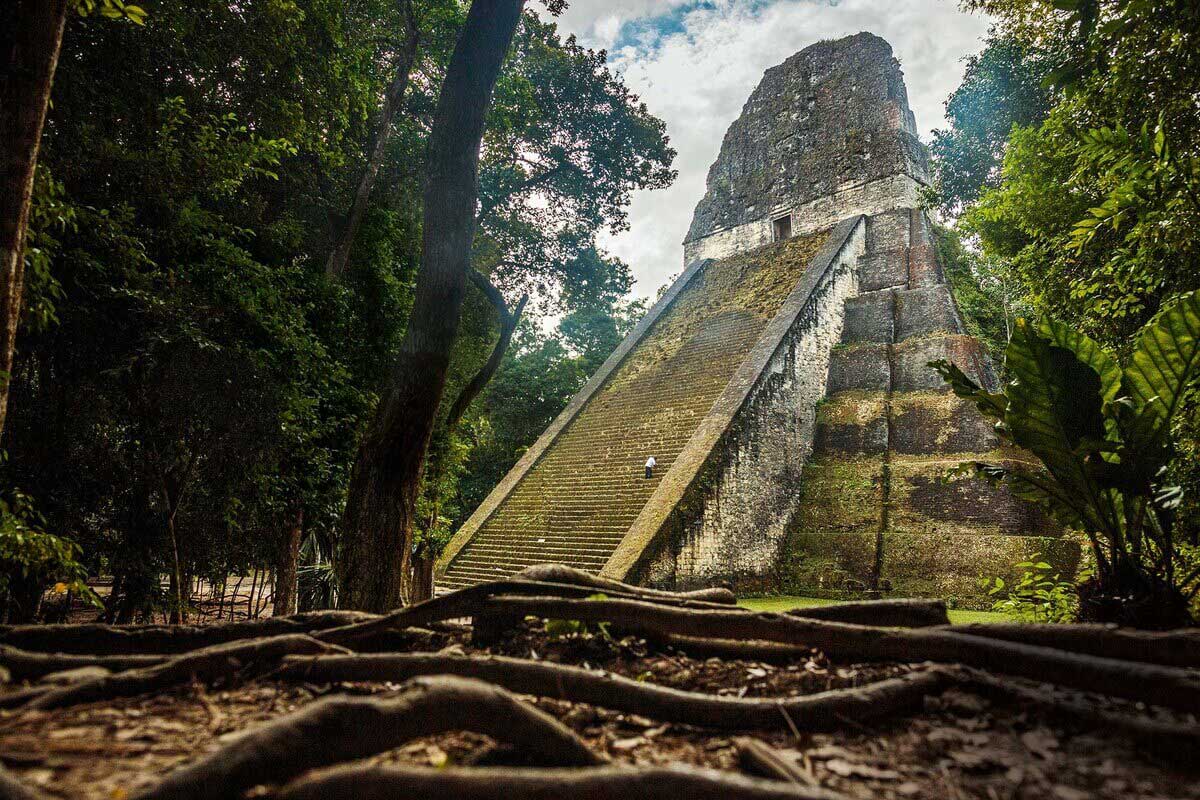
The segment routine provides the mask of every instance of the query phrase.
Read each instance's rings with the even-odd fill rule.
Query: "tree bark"
[[[391,698],[333,696],[319,700],[287,716],[280,717],[201,759],[172,773],[158,785],[137,795],[135,800],[199,800],[216,797],[238,797],[257,784],[285,782],[315,768],[366,758],[398,747],[413,739],[448,731],[465,730],[484,734],[519,749],[528,760],[549,766],[578,767],[604,764],[608,759],[591,751],[585,742],[562,723],[501,688],[473,680],[444,676],[417,679],[405,685],[403,692]]]
[[[421,768],[354,764],[319,772],[287,785],[274,796],[279,800],[322,800],[353,797],[357,800],[393,800],[398,797],[451,797],[460,800],[543,800],[550,798],[652,800],[849,800],[846,795],[827,789],[751,778],[692,765],[633,767],[614,766],[560,769],[504,768]]]
[[[424,202],[422,257],[408,327],[389,381],[359,449],[350,484],[336,563],[340,587],[339,601],[344,608],[384,611],[401,605],[401,585],[408,566],[414,512],[425,459],[445,383],[452,347],[457,334],[475,230],[479,149],[493,88],[523,7],[523,0],[474,0],[457,41],[439,99],[428,147],[428,168]]]
[[[519,322],[528,299],[527,293],[521,297],[514,310],[510,311],[500,291],[481,273],[473,269],[468,273],[471,280],[488,298],[498,313],[500,321],[500,330],[498,339],[486,362],[461,391],[449,410],[445,425],[448,436],[461,420],[470,404],[490,381],[499,367],[510,344],[512,336]]]
[[[415,18],[411,0],[403,2],[406,24],[406,35],[401,47],[394,77],[386,91],[377,126],[372,136],[368,151],[368,160],[360,177],[352,204],[326,265],[326,275],[331,279],[338,279],[346,268],[355,237],[365,214],[370,195],[381,167],[396,116],[401,106],[419,44],[419,29]]]
[[[24,245],[27,232],[35,169],[43,126],[48,108],[54,74],[58,61],[67,9],[67,0],[6,0],[0,13],[0,57],[4,61],[0,73],[0,435],[4,427],[16,339],[21,314],[24,271]]]
[[[273,602],[273,616],[284,616],[297,613],[298,601],[298,569],[299,553],[303,531],[303,508],[297,508],[293,512],[276,569]]]

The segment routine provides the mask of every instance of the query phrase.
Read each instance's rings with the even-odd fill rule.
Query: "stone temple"
[[[982,345],[965,333],[919,195],[929,179],[928,157],[918,138],[899,64],[886,41],[870,33],[812,45],[767,72],[725,137],[684,244],[685,271],[456,534],[438,566],[438,589],[457,588],[510,574],[532,564],[556,561],[630,582],[679,589],[727,583],[739,589],[827,596],[932,595],[979,603],[979,576],[1011,575],[1012,565],[1037,552],[1071,574],[1078,548],[1033,507],[979,481],[945,481],[946,469],[966,459],[1010,461],[1030,458],[1003,445],[971,405],[950,394],[927,362],[946,357],[987,385],[997,378]],[[659,465],[647,480],[642,465],[651,454]]]

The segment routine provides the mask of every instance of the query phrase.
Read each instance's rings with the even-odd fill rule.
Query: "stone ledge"
[[[882,542],[882,566],[877,597],[940,597],[954,600],[962,607],[989,607],[991,601],[980,592],[979,578],[999,576],[1010,582],[1019,577],[1014,565],[1038,553],[1064,575],[1074,574],[1080,555],[1080,544],[1072,538],[1013,535],[975,534],[970,535],[930,534],[855,532],[794,532],[789,538],[789,551],[781,570],[779,591],[787,594],[814,595],[835,598],[860,597],[874,592],[877,542]]]

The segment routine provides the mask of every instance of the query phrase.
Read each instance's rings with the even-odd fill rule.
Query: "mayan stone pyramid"
[[[975,409],[947,392],[927,361],[948,357],[985,384],[995,385],[994,369],[978,342],[965,334],[918,196],[928,181],[928,157],[918,138],[901,71],[886,41],[863,33],[807,48],[766,73],[723,141],[684,244],[686,270],[456,534],[437,567],[438,588],[453,589],[511,574],[534,563],[559,562],[627,581],[678,589],[727,583],[739,588],[837,596],[862,594],[933,595],[979,601],[978,577],[1009,574],[1013,564],[1037,552],[1070,573],[1078,552],[1036,509],[978,481],[946,482],[946,468],[971,457],[1010,462],[1028,457],[1003,447]],[[650,454],[659,462],[652,478],[644,478],[642,465]]]

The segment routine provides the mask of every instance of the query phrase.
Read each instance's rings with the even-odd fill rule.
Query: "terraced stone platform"
[[[561,430],[487,517],[475,525],[469,522],[437,584],[442,588],[457,588],[509,574],[532,564],[556,561],[599,573],[734,374],[799,280],[826,236],[820,233],[765,246],[724,260],[704,262],[681,277],[646,331],[632,333],[627,351],[599,388],[585,387],[592,394]],[[645,480],[642,466],[650,454],[659,462],[653,478]]]
[[[928,362],[948,358],[986,384],[994,385],[995,373],[980,344],[964,330],[920,204],[930,173],[899,65],[886,41],[867,32],[814,44],[767,71],[725,136],[683,245],[687,271],[457,533],[437,567],[439,589],[455,588],[512,573],[530,564],[555,560],[631,582],[676,589],[727,583],[738,589],[845,595],[868,593],[955,597],[968,604],[986,602],[977,582],[981,575],[1001,575],[1035,551],[1070,575],[1079,550],[1038,512],[1006,492],[975,481],[946,482],[946,470],[964,460],[1020,461],[1028,456],[1005,448],[975,409],[951,395]],[[660,465],[653,480],[642,478],[642,465],[653,454]]]
[[[1037,553],[1070,575],[1079,556],[1075,542],[1060,538],[1060,530],[1035,507],[979,480],[946,481],[947,470],[963,461],[1028,462],[1031,456],[1003,445],[986,419],[969,403],[954,396],[927,362],[943,358],[955,362],[981,384],[996,389],[996,372],[979,342],[966,334],[937,257],[928,219],[922,211],[905,207],[869,218],[866,253],[859,259],[858,295],[847,300],[841,345],[832,352],[827,395],[818,410],[813,452],[799,483],[803,500],[789,531],[780,577],[783,591],[833,596],[875,593],[953,597],[968,601],[979,596],[978,577],[1012,574],[1013,565]]]

